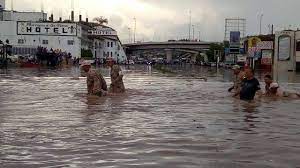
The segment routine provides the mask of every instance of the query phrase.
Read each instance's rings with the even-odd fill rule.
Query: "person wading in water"
[[[249,68],[248,67],[245,71],[245,75],[246,79],[243,81],[240,93],[240,99],[245,101],[249,101],[254,100],[254,98],[256,94],[256,92],[261,90],[259,81],[254,77],[254,70]]]
[[[234,84],[230,89],[229,87],[228,92],[230,92],[234,91],[235,95],[234,93],[234,97],[238,95],[239,95],[240,91],[241,91],[241,87],[242,83],[245,78],[245,73],[242,71],[240,66],[238,65],[234,65],[232,68],[232,69],[234,73]]]
[[[106,82],[103,77],[101,73],[96,71],[91,68],[91,64],[85,61],[81,65],[82,70],[87,73],[87,85],[88,95],[93,95],[98,96],[100,97],[105,96],[108,94],[108,90]]]
[[[111,68],[111,83],[109,91],[111,93],[124,93],[126,91],[125,88],[123,81],[123,76],[124,76],[121,69],[119,65],[114,64],[114,63],[115,62],[111,61],[110,60],[109,65]]]

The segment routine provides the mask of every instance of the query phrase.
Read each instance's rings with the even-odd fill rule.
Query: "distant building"
[[[5,8],[5,0],[0,0],[0,11],[4,10]]]

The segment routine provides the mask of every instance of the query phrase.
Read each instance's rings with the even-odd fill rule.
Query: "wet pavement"
[[[71,78],[79,75],[80,71],[76,68],[55,70],[43,69],[12,69],[0,71],[0,168],[40,167],[47,168],[74,167],[83,168],[117,168],[138,167],[203,168],[251,168],[284,167],[291,168],[300,167],[300,111],[300,100],[280,100],[264,99],[249,103],[233,99],[226,91],[231,85],[230,80],[231,72],[224,70],[220,70],[205,68],[173,68],[178,74],[164,74],[154,71],[148,71],[146,67],[132,67],[125,71],[124,82],[129,91],[124,95],[103,98],[87,97],[85,79],[75,80]],[[281,83],[287,89],[300,91],[299,75],[294,75],[293,84],[289,81]],[[102,69],[103,73],[109,83],[108,70]],[[207,77],[209,81],[205,82],[200,77]],[[261,80],[264,73],[260,73],[259,77]]]

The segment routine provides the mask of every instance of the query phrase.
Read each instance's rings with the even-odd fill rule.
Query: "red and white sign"
[[[272,63],[272,59],[273,51],[271,50],[262,50],[262,55],[261,64],[266,65],[271,65]]]
[[[265,49],[272,50],[273,48],[273,41],[262,41],[257,44],[257,48],[261,49]]]

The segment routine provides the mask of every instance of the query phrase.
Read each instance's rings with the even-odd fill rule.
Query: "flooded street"
[[[178,74],[163,74],[155,71],[149,72],[146,67],[132,67],[125,71],[124,83],[128,90],[126,95],[94,99],[86,96],[86,82],[84,77],[73,81],[72,77],[79,76],[80,72],[77,68],[57,70],[18,69],[0,70],[0,168],[20,168],[24,167],[37,168],[58,168],[62,167],[79,168],[115,168],[146,167],[153,168],[157,167],[168,168],[220,168],[265,168],[270,167],[291,168],[300,167],[300,100],[278,100],[264,99],[251,103],[244,102],[231,98],[227,90],[232,84],[230,80],[231,73],[223,70],[218,71],[205,68],[197,68],[191,73],[196,75],[185,75],[183,70]],[[286,89],[300,91],[300,83],[281,83]],[[108,70],[103,70],[106,81],[110,83]],[[202,76],[208,77],[208,82],[203,82]],[[300,78],[296,75],[295,82],[300,82]]]

